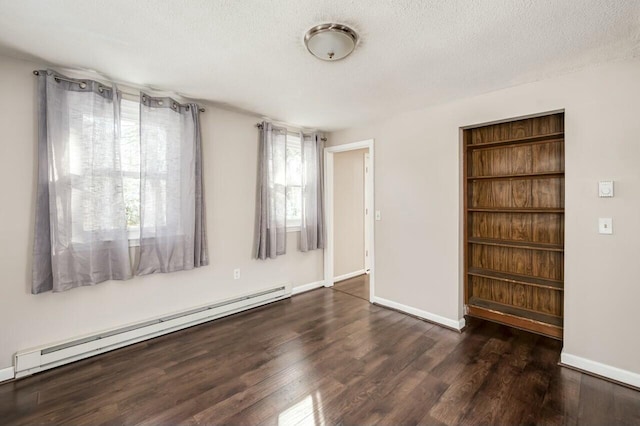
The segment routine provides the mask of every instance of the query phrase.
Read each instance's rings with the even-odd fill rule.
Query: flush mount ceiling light
[[[316,26],[310,29],[306,34],[304,40],[306,46],[310,53],[320,59],[328,61],[336,61],[342,59],[347,56],[354,50],[358,40],[358,36],[354,30],[344,25],[332,23],[327,23]]]

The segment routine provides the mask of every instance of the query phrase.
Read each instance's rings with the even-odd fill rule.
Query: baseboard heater
[[[14,362],[16,379],[22,377],[139,342],[239,312],[286,298],[291,296],[291,284],[285,284],[280,286],[226,300],[138,323],[66,341],[27,350],[20,351],[16,353]]]

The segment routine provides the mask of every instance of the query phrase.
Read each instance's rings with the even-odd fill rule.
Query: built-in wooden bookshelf
[[[465,200],[464,211],[465,233],[465,301],[468,314],[561,339],[563,323],[564,271],[564,114],[560,113],[464,130],[465,157],[464,162],[465,177],[464,182]]]

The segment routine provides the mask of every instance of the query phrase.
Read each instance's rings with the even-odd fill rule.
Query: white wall
[[[368,149],[347,151],[334,154],[334,163],[333,167],[334,175],[334,276],[336,277],[363,270],[364,266],[364,156]]]
[[[453,320],[462,318],[461,205],[460,127],[561,109],[565,109],[566,138],[565,329],[564,352],[625,370],[638,381],[640,370],[640,341],[636,327],[640,288],[638,269],[640,225],[640,60],[599,65],[567,75],[486,94],[436,107],[406,113],[330,135],[329,142],[336,145],[375,137],[375,192],[376,209],[381,210],[382,220],[376,223],[376,295]],[[597,181],[608,179],[616,180],[616,197],[612,199],[597,198]],[[614,234],[608,237],[597,233],[597,217],[612,217]]]
[[[0,369],[11,365],[16,351],[185,309],[281,283],[290,282],[295,286],[323,280],[322,251],[303,253],[297,251],[299,233],[288,233],[288,254],[275,260],[258,261],[252,259],[258,145],[257,118],[205,105],[207,111],[201,115],[203,136],[204,174],[207,208],[207,221],[211,265],[196,270],[140,277],[127,281],[114,281],[61,293],[30,295],[31,261],[35,201],[36,139],[35,78],[31,71],[43,66],[0,56],[0,192],[3,198],[0,222]],[[233,268],[241,268],[241,280],[233,280]]]

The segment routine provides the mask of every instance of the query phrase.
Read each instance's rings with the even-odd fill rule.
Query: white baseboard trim
[[[454,320],[435,314],[429,312],[405,305],[386,299],[374,295],[372,302],[384,306],[407,313],[440,325],[459,331],[463,329],[465,325],[465,319]]]
[[[292,295],[295,295],[322,287],[325,285],[325,281],[318,281],[310,283],[293,287],[292,291]]]
[[[0,382],[1,382],[9,380],[14,379],[15,375],[15,370],[13,366],[5,368],[1,369],[0,370]]]
[[[335,283],[341,281],[358,276],[366,273],[366,269],[363,269],[356,271],[338,276],[333,278],[333,282]]]
[[[640,389],[640,374],[625,370],[585,358],[584,358],[561,351],[561,364],[598,375],[612,380],[630,385]]]

